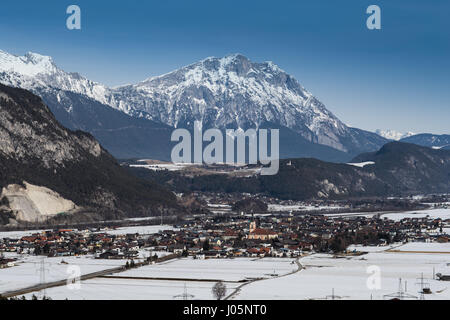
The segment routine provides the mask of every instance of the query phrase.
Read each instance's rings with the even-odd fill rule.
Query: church
[[[253,220],[250,224],[248,239],[255,240],[268,240],[275,239],[278,237],[277,233],[271,230],[259,228],[256,227],[256,224]]]

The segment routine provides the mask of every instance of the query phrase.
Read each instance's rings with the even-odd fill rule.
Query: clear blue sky
[[[0,13],[0,49],[19,55],[31,51],[52,56],[58,65],[67,71],[77,71],[88,78],[111,86],[136,82],[151,76],[165,73],[209,56],[219,56],[239,52],[256,61],[273,61],[295,77],[345,123],[368,130],[385,129],[420,132],[450,133],[450,0],[391,0],[387,1],[373,0],[314,1],[272,0],[178,0],[154,1],[132,0],[121,1],[81,0],[2,1]],[[71,4],[80,5],[82,12],[82,31],[70,31],[66,29],[66,7]],[[366,28],[366,7],[375,3],[382,8],[382,29],[371,31]]]

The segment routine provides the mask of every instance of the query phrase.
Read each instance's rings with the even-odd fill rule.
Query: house
[[[173,244],[168,246],[168,251],[173,252],[175,254],[179,254],[183,253],[184,250],[186,250],[186,246],[182,244]]]
[[[4,258],[0,258],[0,269],[1,269],[9,267],[13,267],[15,264],[16,259],[10,259]]]
[[[101,259],[119,259],[118,254],[119,253],[110,251],[106,251],[102,253],[96,258]]]
[[[279,236],[278,235],[277,233],[271,230],[267,229],[257,228],[253,225],[250,229],[249,236],[248,234],[248,239],[255,240],[261,240],[265,241],[275,239]]]

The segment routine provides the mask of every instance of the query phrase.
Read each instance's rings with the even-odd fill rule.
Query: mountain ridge
[[[338,163],[332,163],[310,158],[285,159],[280,161],[280,168],[278,174],[271,176],[235,177],[218,174],[192,176],[185,176],[179,172],[160,171],[156,172],[147,169],[137,168],[128,169],[137,176],[160,183],[177,192],[202,191],[212,192],[261,194],[276,197],[281,199],[300,200],[335,199],[355,199],[377,197],[383,198],[391,196],[403,197],[417,194],[446,193],[450,192],[450,150],[436,150],[426,147],[399,142],[391,142],[374,152],[363,154],[353,159],[353,165]],[[355,163],[370,162],[364,166],[355,166]]]
[[[205,127],[226,128],[256,128],[263,122],[272,122],[286,127],[298,133],[311,142],[329,146],[344,152],[356,153],[377,147],[388,140],[367,131],[367,135],[374,137],[369,141],[357,134],[343,123],[309,92],[301,86],[299,82],[272,62],[255,63],[238,53],[220,58],[208,58],[158,77],[152,77],[136,84],[116,88],[113,94],[118,108],[130,114],[144,112],[146,117],[177,127],[189,127],[196,121],[202,121]],[[375,138],[380,141],[373,145]]]
[[[438,149],[450,149],[450,135],[446,134],[438,135],[437,134],[423,133],[424,134],[419,134],[404,138],[400,140],[401,142],[412,143],[419,145],[433,148]]]
[[[50,57],[32,53],[19,57],[0,51],[0,82],[5,84],[30,90],[39,95],[45,95],[46,101],[55,113],[54,103],[61,91],[73,92],[82,95],[137,118],[143,118],[174,127],[192,127],[194,121],[199,120],[203,121],[204,127],[231,128],[258,128],[262,123],[269,122],[288,128],[311,143],[330,147],[353,156],[362,152],[375,150],[388,141],[377,134],[347,126],[342,122],[296,80],[272,62],[257,63],[240,54],[229,55],[222,58],[209,57],[200,61],[159,76],[151,77],[139,83],[111,88],[85,78],[76,73],[68,73],[58,68]],[[74,103],[63,104],[68,115],[72,112]],[[49,93],[53,94],[53,99],[49,99]],[[89,128],[90,133],[95,133]]]

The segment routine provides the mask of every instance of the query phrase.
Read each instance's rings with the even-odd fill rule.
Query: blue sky
[[[284,0],[273,1],[259,0],[190,0],[146,1],[138,0],[116,1],[57,0],[21,1],[2,3],[0,14],[0,49],[19,55],[31,51],[52,56],[57,64],[67,71],[77,71],[88,78],[111,86],[137,82],[151,76],[161,74],[210,56],[223,56],[230,53],[242,53],[254,61],[272,61],[291,74],[343,121],[349,125],[369,130],[384,129],[419,132],[450,133],[450,0],[421,1],[389,0],[300,1]],[[69,31],[66,27],[66,7],[71,4],[79,5],[82,12],[82,29]],[[366,7],[374,3],[381,7],[382,30],[368,30],[366,26]]]

